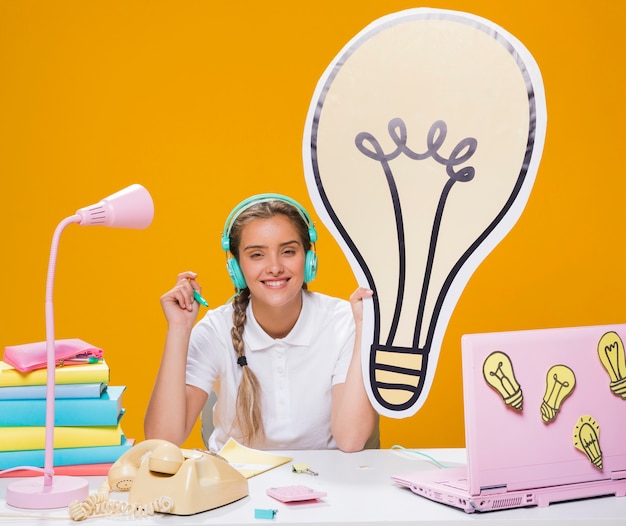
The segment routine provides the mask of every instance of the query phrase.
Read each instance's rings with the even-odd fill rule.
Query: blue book
[[[98,398],[71,398],[55,400],[55,415],[54,422],[55,426],[69,427],[74,426],[112,426],[117,425],[122,409],[122,395],[126,386],[109,386],[105,392]],[[32,399],[28,400],[0,400],[0,427],[16,427],[21,426],[30,427],[46,425],[46,399]]]
[[[54,466],[64,466],[86,464],[102,464],[115,462],[118,458],[132,447],[132,443],[130,442],[122,435],[121,445],[83,447],[71,448],[54,448]],[[45,450],[39,450],[0,451],[0,470],[8,469],[22,466],[35,467],[44,467]]]
[[[55,387],[55,398],[100,398],[107,388],[107,383],[86,383],[84,384],[57,384]],[[26,385],[22,386],[14,386],[0,387],[0,400],[13,400],[42,399],[46,399],[46,385]]]

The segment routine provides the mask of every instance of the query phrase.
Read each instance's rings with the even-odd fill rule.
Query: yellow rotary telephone
[[[81,503],[75,502],[70,505],[70,514],[74,520],[82,520],[95,515],[99,516],[120,513],[137,516],[158,512],[179,515],[189,515],[213,509],[236,501],[248,495],[248,483],[246,478],[223,458],[205,451],[181,449],[166,440],[150,439],[136,444],[113,464],[103,485],[98,492]],[[128,503],[109,501],[108,497],[109,491],[129,491]]]

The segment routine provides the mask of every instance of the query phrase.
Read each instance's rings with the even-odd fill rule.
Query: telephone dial
[[[248,483],[246,478],[223,458],[205,451],[181,449],[168,441],[157,439],[149,439],[135,445],[112,465],[105,481],[97,493],[82,502],[71,503],[69,511],[73,520],[82,520],[92,516],[100,516],[120,513],[128,515],[139,516],[158,512],[179,515],[189,515],[213,509],[236,501],[248,495]],[[110,491],[129,491],[128,503],[108,500]]]

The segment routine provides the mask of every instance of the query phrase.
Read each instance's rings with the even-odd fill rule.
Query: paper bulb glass
[[[318,214],[341,246],[360,285],[374,289],[374,298],[365,302],[362,356],[364,381],[373,405],[381,414],[398,418],[412,415],[423,405],[433,380],[443,337],[456,302],[473,271],[517,221],[529,197],[542,151],[546,124],[545,98],[539,69],[526,47],[500,27],[480,17],[453,11],[423,8],[406,10],[377,20],[353,38],[330,64],[318,83],[308,113],[303,144],[303,154],[308,190]]]
[[[572,392],[576,383],[574,372],[568,367],[564,365],[556,365],[550,368],[546,376],[546,388],[541,407],[541,413],[543,421],[547,423],[552,422],[556,417],[561,408],[563,402]]]
[[[613,393],[621,398],[626,399],[626,354],[622,340],[616,332],[608,332],[602,336],[598,344],[598,355],[602,364],[609,375],[610,379],[610,388]]]
[[[521,411],[523,407],[523,395],[522,390],[515,376],[512,362],[508,356],[501,352],[492,352],[485,360],[483,367],[483,376],[488,384],[499,393],[506,405]]]

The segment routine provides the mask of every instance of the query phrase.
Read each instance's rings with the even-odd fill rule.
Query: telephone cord
[[[97,518],[111,516],[117,513],[135,518],[143,518],[158,512],[166,513],[170,513],[173,508],[173,500],[168,497],[162,497],[147,505],[131,504],[121,501],[113,501],[106,499],[106,495],[96,493],[83,502],[74,501],[69,506],[68,510],[71,516],[54,516],[30,514],[4,513],[0,513],[0,518],[9,518],[17,522],[27,519],[40,519],[49,521],[60,520],[67,521],[68,518],[74,521],[81,521],[90,518]]]
[[[393,450],[398,450],[409,455],[417,455],[425,458],[429,460],[435,464],[439,468],[446,468],[447,466],[443,464],[433,457],[421,451],[413,449],[409,449],[399,445],[394,445],[390,447]]]
[[[160,497],[147,504],[129,503],[123,501],[111,500],[108,494],[100,491],[89,496],[86,500],[81,502],[75,501],[70,504],[68,509],[70,514],[70,518],[75,521],[81,521],[91,517],[102,517],[114,515],[121,515],[130,516],[133,518],[141,518],[153,515],[156,513],[170,513],[173,508],[174,504],[173,500],[169,497]]]

